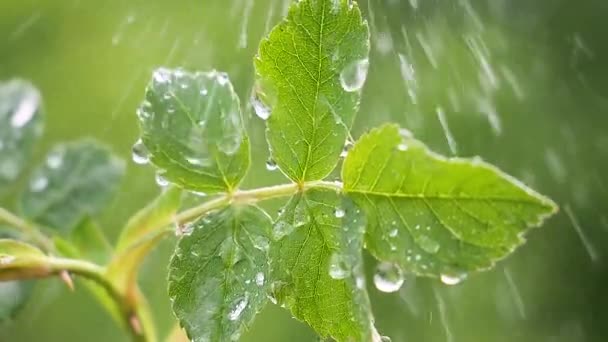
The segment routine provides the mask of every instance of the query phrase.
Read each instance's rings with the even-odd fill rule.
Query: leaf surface
[[[320,335],[324,337],[330,336],[338,341],[370,341],[373,330],[371,312],[363,275],[361,255],[365,218],[360,210],[350,199],[341,196],[330,190],[312,189],[303,194],[297,194],[287,203],[273,229],[273,235],[276,240],[272,245],[271,262],[273,282],[273,295],[279,303],[289,309],[296,318],[306,322]]]
[[[478,159],[445,158],[432,152],[428,148],[395,125],[386,125],[363,136],[355,145],[346,158],[342,172],[345,192],[363,208],[368,218],[368,226],[366,236],[366,248],[380,260],[394,262],[408,271],[423,275],[451,279],[464,276],[466,272],[490,268],[496,260],[506,256],[525,241],[523,236],[529,227],[537,226],[557,210],[554,203],[492,166]]]
[[[34,171],[27,188],[22,195],[20,202],[22,213],[31,220],[65,232],[70,232],[84,217],[96,215],[109,201],[116,192],[123,175],[125,167],[124,162],[110,152],[107,148],[92,140],[87,139],[76,142],[58,145],[48,154],[44,163]]]
[[[0,194],[18,178],[26,163],[30,161],[34,145],[42,133],[43,129],[43,114],[40,94],[36,88],[28,82],[20,80],[13,80],[6,82],[0,82]]]
[[[185,189],[208,193],[215,193],[229,191],[237,187],[247,172],[250,161],[249,141],[243,125],[239,100],[226,74],[218,71],[190,73],[180,69],[173,70],[162,68],[155,70],[153,77],[146,90],[145,99],[138,112],[145,151],[141,152],[156,166],[161,177]],[[136,143],[135,152],[139,149]]]
[[[261,42],[255,64],[257,75],[256,98],[271,111],[267,122],[267,139],[270,146],[272,157],[283,172],[294,181],[307,181],[323,179],[335,168],[358,109],[363,84],[367,74],[369,47],[369,31],[355,2],[344,0],[304,0],[293,3],[286,18]]]
[[[35,277],[39,275],[45,275],[50,272],[47,267],[47,257],[41,250],[29,244],[17,240],[9,239],[0,239],[0,281],[21,279]]]
[[[183,236],[179,242],[169,268],[169,295],[173,304],[173,310],[182,326],[193,341],[225,341],[237,339],[267,302],[268,252],[270,237],[271,221],[267,214],[256,207],[228,207],[220,211],[213,212],[188,226],[189,235]]]

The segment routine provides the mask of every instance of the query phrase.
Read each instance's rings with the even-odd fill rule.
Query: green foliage
[[[191,338],[198,341],[218,341],[237,340],[241,334],[267,302],[266,294],[268,286],[268,265],[267,261],[271,235],[271,219],[265,212],[255,206],[230,206],[200,219],[184,228],[184,238],[180,240],[170,264],[169,281],[169,292],[175,314]]]
[[[31,157],[34,145],[42,133],[43,129],[43,119],[40,94],[30,83],[20,80],[14,80],[4,83],[0,83],[0,166],[0,195],[17,179]]]
[[[267,120],[267,138],[273,158],[281,170],[293,181],[311,181],[323,179],[335,168],[359,106],[361,89],[367,74],[369,47],[369,30],[362,18],[358,6],[350,1],[335,1],[301,1],[293,4],[286,19],[275,27],[268,37],[261,42],[255,63],[257,74],[257,106],[268,106],[271,114]]]
[[[355,200],[365,211],[369,221],[366,236],[366,248],[380,260],[398,263],[405,270],[421,275],[440,277],[449,282],[456,277],[462,278],[468,272],[488,268],[493,265],[494,261],[507,255],[523,242],[523,234],[529,227],[538,225],[546,217],[554,213],[557,208],[550,200],[534,192],[494,167],[477,159],[470,160],[457,158],[447,159],[429,151],[425,145],[415,139],[407,132],[394,125],[386,125],[363,136],[354,146],[346,158],[342,171],[345,192]]]
[[[238,98],[226,74],[216,71],[204,73],[162,68],[155,70],[138,113],[142,136],[132,149],[135,163],[151,163],[157,170],[157,183],[165,188],[157,198],[127,221],[115,246],[111,246],[92,217],[108,203],[124,171],[124,164],[107,150],[90,140],[60,145],[50,152],[43,164],[35,170],[19,201],[25,220],[0,207],[0,219],[16,238],[0,240],[0,281],[59,275],[72,287],[71,273],[83,276],[90,291],[121,325],[138,341],[156,341],[154,328],[145,299],[137,285],[137,273],[145,258],[163,238],[174,230],[180,237],[169,267],[169,294],[179,323],[194,342],[238,340],[269,301],[276,302],[313,328],[320,336],[338,341],[379,341],[367,292],[361,254],[364,246],[380,261],[380,275],[389,286],[378,286],[382,291],[394,291],[403,283],[402,272],[442,279],[445,284],[456,284],[472,272],[486,270],[524,243],[524,234],[557,211],[554,203],[494,167],[478,159],[445,158],[434,153],[405,130],[390,124],[371,130],[346,151],[368,68],[369,31],[356,3],[348,0],[304,0],[293,3],[287,17],[261,43],[255,62],[257,81],[252,105],[266,124],[266,135],[272,158],[292,183],[250,190],[238,189],[250,166],[250,148]],[[0,151],[0,161],[10,167],[0,170],[0,190],[18,178],[41,130],[40,99],[36,90],[21,81],[0,85]],[[291,197],[274,220],[255,203],[278,197]],[[199,204],[179,212],[184,192],[196,193]],[[348,151],[342,167],[342,181],[324,181]],[[1,303],[0,318],[9,315],[17,303]],[[0,290],[17,294],[15,283],[6,283]]]
[[[44,162],[33,173],[30,179],[29,186],[23,193],[20,203],[23,215],[31,220],[64,232],[69,232],[85,217],[97,214],[108,202],[116,192],[125,169],[124,162],[112,155],[108,149],[89,139],[78,142],[58,145],[48,154]]]
[[[236,188],[246,173],[249,166],[249,141],[243,126],[239,100],[226,74],[214,71],[207,73],[189,73],[180,69],[172,70],[162,68],[156,70],[146,91],[146,99],[138,110],[138,116],[141,124],[143,145],[138,142],[134,147],[135,158],[148,159],[158,168],[158,177],[185,188],[206,193],[229,191]]]

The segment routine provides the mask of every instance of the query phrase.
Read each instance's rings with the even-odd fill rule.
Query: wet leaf
[[[281,237],[272,245],[271,262],[273,282],[272,289],[273,295],[279,303],[289,309],[295,317],[306,322],[320,335],[324,337],[330,336],[338,341],[370,341],[373,330],[371,312],[362,269],[361,253],[365,223],[365,217],[349,198],[344,198],[332,191],[314,189],[302,194],[295,195],[283,209],[282,213],[274,226],[275,236]],[[291,227],[286,235],[275,231],[284,229],[285,225]]]
[[[0,84],[0,194],[18,178],[25,165],[30,161],[34,145],[42,133],[43,129],[43,116],[41,104],[41,97],[37,89],[28,82],[20,80],[11,80]]]
[[[33,173],[30,179],[29,185],[23,194],[20,201],[21,209],[24,215],[32,220],[64,232],[70,232],[84,217],[96,215],[109,201],[116,192],[125,169],[123,161],[111,154],[109,150],[92,140],[87,139],[77,142],[58,145],[48,154],[45,161]]]
[[[169,295],[173,304],[173,310],[190,338],[195,341],[221,341],[236,340],[240,335],[252,322],[255,316],[267,302],[268,252],[270,237],[271,221],[267,214],[256,207],[230,207],[210,214],[193,223],[179,242],[169,268]]]
[[[152,202],[133,216],[128,222],[122,231],[116,246],[116,251],[112,260],[108,266],[108,275],[114,282],[118,286],[124,289],[135,281],[138,270],[144,259],[157,244],[158,240],[162,238],[166,232],[167,226],[173,224],[173,218],[180,206],[182,191],[176,187],[170,187],[165,190]]]
[[[286,19],[280,23],[260,45],[258,54],[255,60],[257,75],[256,100],[257,106],[269,107],[270,113],[267,122],[267,137],[273,159],[284,173],[294,181],[319,180],[328,175],[336,166],[358,109],[362,88],[367,72],[369,48],[369,30],[362,18],[356,2],[344,0],[302,0],[293,4]]]
[[[537,226],[557,210],[554,203],[489,164],[476,159],[445,158],[429,151],[427,147],[394,125],[386,125],[363,136],[349,153],[342,170],[345,191],[364,209],[368,218],[366,248],[380,260],[398,263],[403,269],[417,274],[441,278],[447,283],[453,283],[465,276],[466,272],[490,268],[496,260],[506,256],[525,241],[523,236],[529,227]]]
[[[134,146],[134,159],[148,160],[158,168],[158,175],[163,179],[189,190],[210,193],[229,191],[237,187],[247,172],[250,162],[248,138],[243,126],[239,100],[226,74],[214,71],[205,73],[189,73],[180,69],[172,70],[162,68],[155,71],[152,79],[146,90],[145,99],[138,111],[142,135],[143,146]]]

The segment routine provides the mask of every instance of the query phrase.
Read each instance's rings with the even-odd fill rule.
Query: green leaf
[[[49,274],[50,270],[46,268],[47,262],[47,257],[41,250],[29,244],[19,241],[11,239],[0,239],[0,281],[21,279],[34,277],[40,275],[44,275]]]
[[[0,84],[0,193],[14,182],[19,176],[26,163],[30,161],[34,144],[42,134],[43,128],[43,117],[40,94],[36,88],[28,82],[20,80],[11,80]]]
[[[280,304],[286,306],[295,317],[306,322],[320,335],[324,337],[330,336],[338,341],[371,341],[373,330],[371,311],[363,277],[361,253],[365,223],[365,217],[349,198],[345,198],[330,190],[312,189],[303,194],[296,194],[282,210],[280,216],[273,229],[274,242],[271,249],[271,262],[273,282],[273,294]]]
[[[233,190],[237,187],[247,172],[250,161],[249,141],[243,125],[239,100],[226,74],[215,71],[204,73],[189,73],[180,69],[174,70],[160,68],[154,72],[153,77],[146,90],[145,99],[138,111],[142,134],[143,146],[138,142],[134,147],[134,160],[141,161],[148,159],[157,167],[159,176],[183,188],[199,192],[215,193]]]
[[[255,64],[258,78],[256,89],[258,98],[254,100],[254,108],[262,111],[271,111],[267,121],[267,139],[271,149],[272,157],[283,172],[294,181],[309,181],[323,179],[335,168],[358,109],[363,84],[367,75],[369,48],[369,30],[355,1],[343,0],[304,0],[293,3],[286,18],[261,42]]]
[[[556,212],[555,204],[494,167],[478,159],[445,158],[430,151],[407,132],[394,125],[386,125],[363,136],[348,154],[342,169],[344,189],[364,210],[368,218],[366,248],[380,260],[398,263],[403,269],[417,274],[441,278],[446,282],[456,282],[469,272],[489,268],[497,260],[506,256],[525,241],[523,236],[529,227],[540,225],[544,219]]]
[[[168,187],[163,193],[147,206],[134,215],[128,222],[122,231],[116,246],[116,251],[112,260],[108,266],[107,272],[110,279],[119,287],[124,289],[135,282],[138,269],[141,264],[150,251],[167,232],[166,227],[172,223],[175,215],[180,205],[182,192],[178,187]]]
[[[17,315],[26,304],[32,293],[35,283],[34,281],[4,281],[0,283],[0,323],[9,321]]]
[[[112,248],[103,231],[91,218],[86,217],[79,223],[71,234],[70,240],[78,251],[79,256],[92,261],[98,264],[105,264],[112,253]]]
[[[270,239],[271,221],[267,214],[257,207],[229,207],[202,218],[189,226],[188,234],[180,240],[169,267],[169,295],[173,304],[173,310],[190,338],[195,341],[221,341],[236,340],[251,323],[256,315],[267,302],[268,254]]]
[[[23,214],[32,220],[64,232],[71,231],[85,216],[92,216],[99,212],[108,202],[117,190],[125,169],[123,161],[111,154],[109,150],[92,140],[86,139],[78,142],[58,145],[47,155],[45,162],[32,174],[29,186],[22,195],[20,203]]]

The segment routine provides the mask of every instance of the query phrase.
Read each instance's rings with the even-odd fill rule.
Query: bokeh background
[[[479,155],[555,199],[561,206],[560,214],[529,234],[529,242],[491,272],[473,275],[461,285],[449,287],[434,281],[407,276],[405,286],[396,294],[382,294],[368,280],[379,330],[396,341],[608,341],[608,186],[606,178],[608,170],[608,2],[604,0],[359,0],[372,29],[371,67],[354,136],[381,122],[398,121],[434,149],[446,155],[470,156]],[[31,80],[43,93],[47,117],[46,131],[36,159],[40,159],[53,143],[92,135],[110,145],[120,155],[130,160],[131,146],[138,136],[135,112],[153,68],[163,66],[202,70],[215,68],[228,72],[242,98],[248,98],[253,82],[252,60],[260,38],[284,15],[288,0],[82,0],[1,0],[0,5],[0,81],[17,77]],[[0,326],[0,341],[127,341],[127,337],[81,286],[72,294],[57,280],[38,281],[33,298],[18,316]],[[123,221],[159,191],[151,169],[130,163],[122,191],[100,218],[114,240]],[[147,261],[140,281],[152,304],[161,336],[167,334],[174,323],[166,294],[166,268],[174,241],[166,241]],[[277,307],[268,306],[243,339],[247,341],[315,341],[315,334]],[[264,165],[268,153],[263,134],[263,124],[243,102],[253,143],[254,162],[245,187],[284,182],[280,173],[267,171]],[[368,259],[369,276],[373,271],[373,261]],[[4,204],[10,207],[14,200],[9,197]]]

